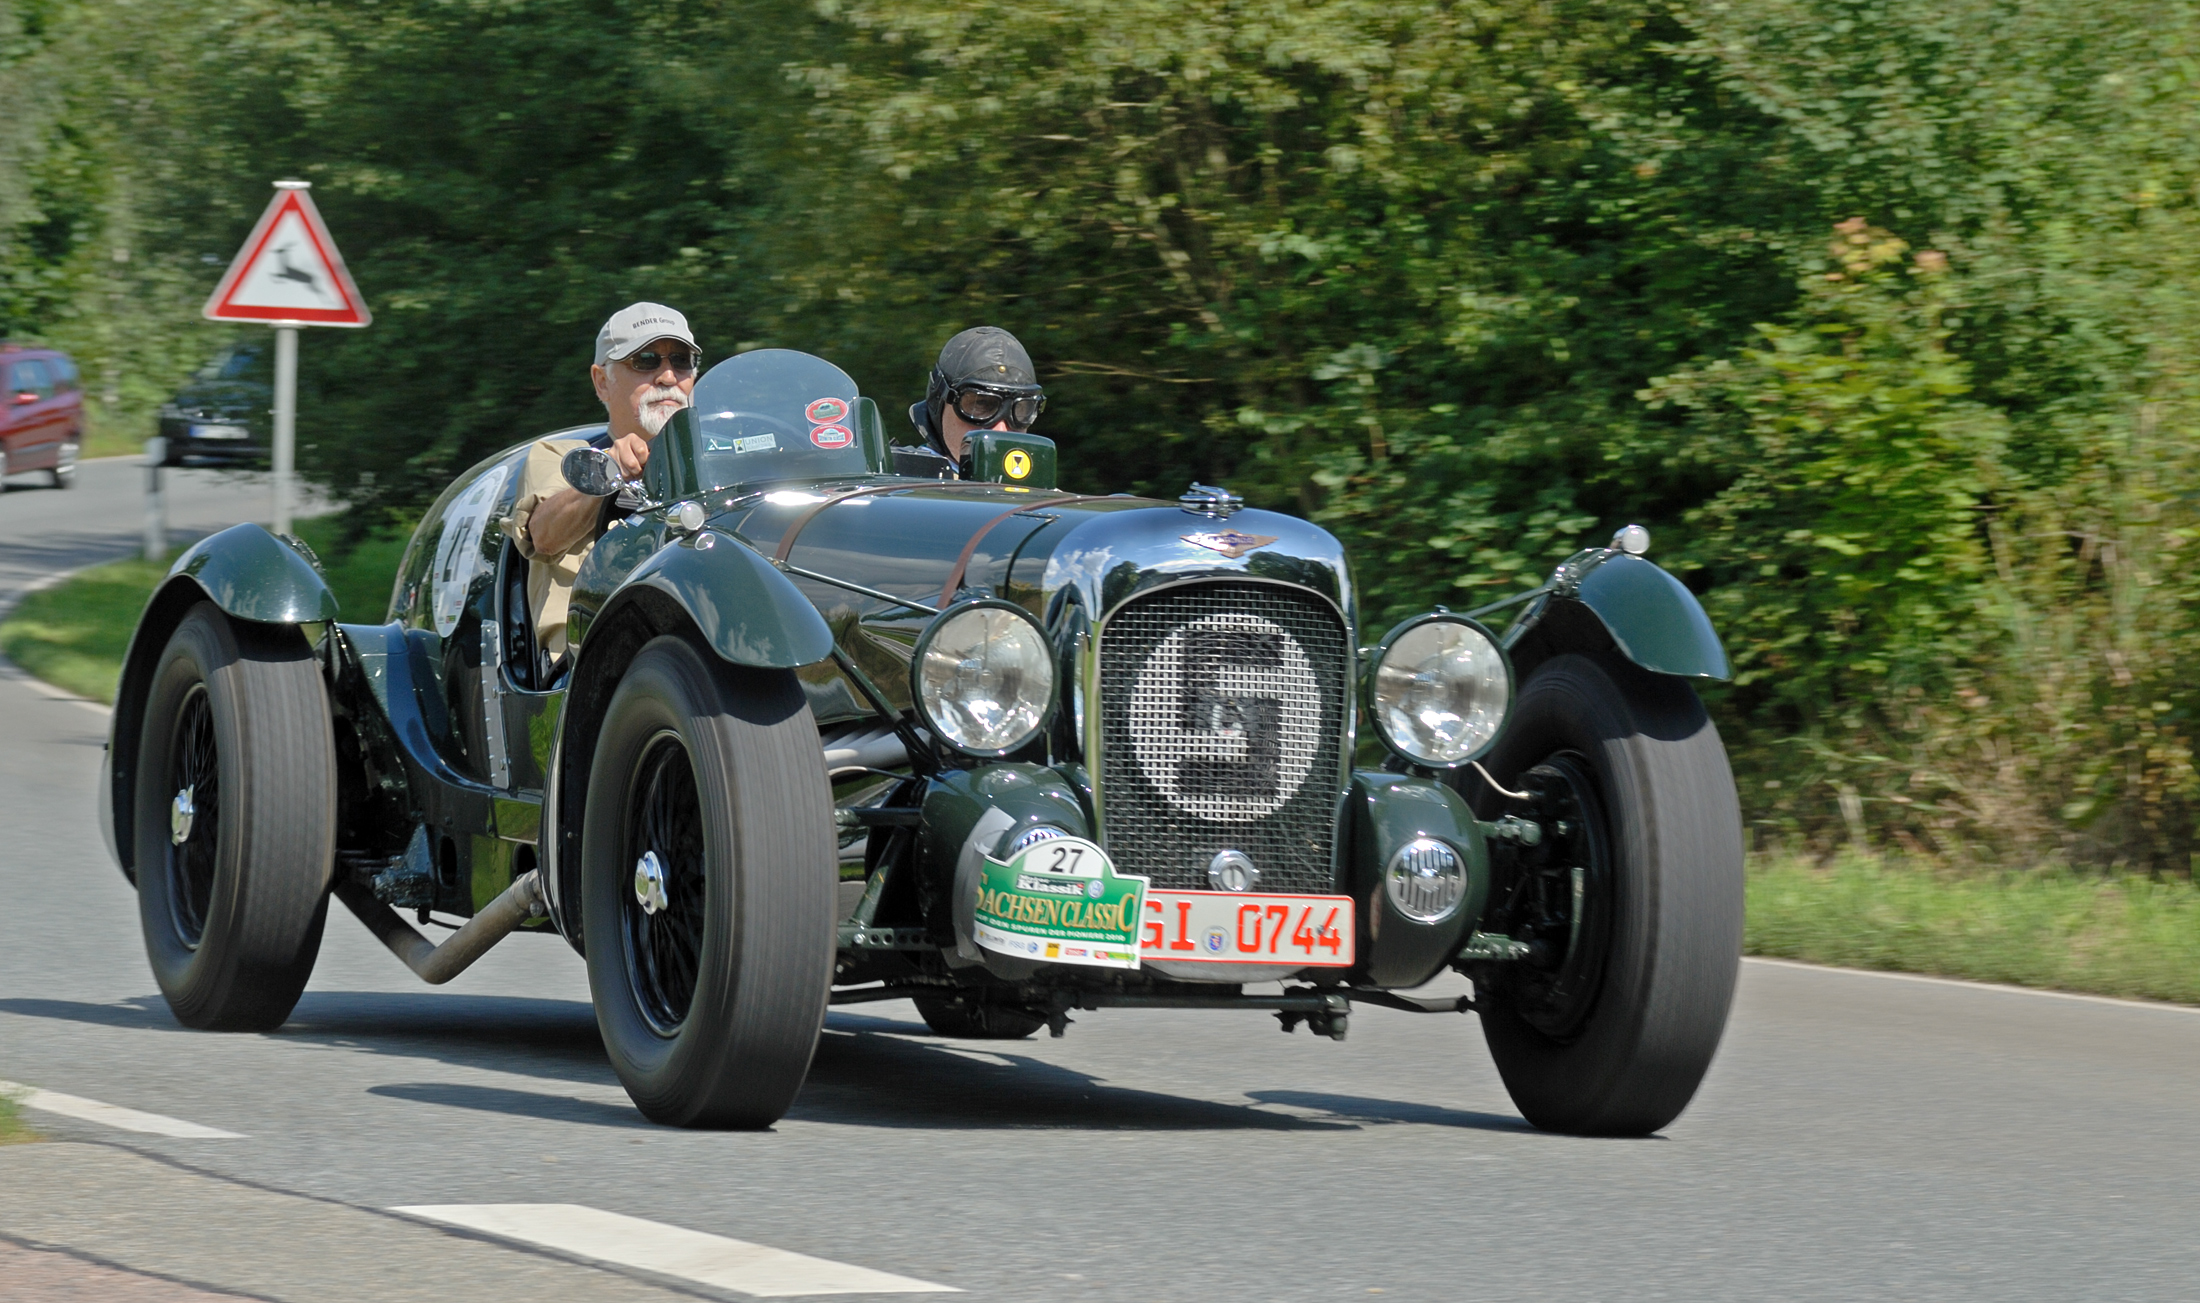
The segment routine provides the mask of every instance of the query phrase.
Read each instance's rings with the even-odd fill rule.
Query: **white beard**
[[[674,412],[688,405],[688,397],[677,387],[653,386],[636,394],[637,416],[641,427],[652,438],[660,434]],[[674,402],[678,406],[657,406],[667,400]]]

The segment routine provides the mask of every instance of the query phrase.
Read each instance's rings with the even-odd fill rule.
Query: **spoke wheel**
[[[613,1067],[643,1115],[664,1124],[695,1127],[765,1127],[784,1115],[804,1080],[823,1022],[834,957],[838,856],[830,789],[814,719],[793,673],[735,668],[680,636],[661,636],[639,650],[613,690],[593,747],[580,839],[581,930],[600,1032]]]
[[[666,731],[651,742],[637,776],[629,848],[635,867],[635,888],[622,903],[627,942],[624,951],[640,1012],[660,1036],[675,1036],[688,1016],[694,999],[704,940],[707,890],[701,815],[692,764],[676,733]]]
[[[171,781],[179,785],[171,802],[168,845],[164,857],[169,884],[171,919],[179,938],[193,951],[201,944],[214,886],[220,831],[220,777],[214,725],[203,682],[189,688],[174,732]]]
[[[176,1018],[187,1026],[211,1030],[269,1030],[285,1021],[310,976],[321,939],[332,866],[337,796],[333,733],[322,679],[311,650],[296,627],[233,622],[208,602],[187,612],[156,660],[147,691],[131,797],[141,923],[151,969]]]

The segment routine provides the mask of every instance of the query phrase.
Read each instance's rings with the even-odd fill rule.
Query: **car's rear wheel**
[[[611,699],[590,770],[582,845],[583,930],[599,1026],[612,1063],[638,1108],[654,1122],[691,1127],[765,1127],[784,1114],[802,1084],[822,1026],[832,973],[837,862],[830,787],[813,718],[793,673],[730,667],[680,637],[655,638],[638,653]]]
[[[61,444],[56,452],[56,462],[49,472],[52,488],[67,489],[75,485],[80,449],[78,441],[73,436]]]
[[[1044,1018],[1027,1012],[950,996],[917,996],[913,1003],[930,1030],[941,1036],[964,1039],[1016,1040],[1028,1037],[1047,1024]]]
[[[269,1030],[286,1020],[310,976],[322,935],[332,859],[337,797],[333,737],[325,691],[310,649],[296,627],[232,622],[210,603],[200,603],[183,618],[155,664],[140,738],[134,802],[135,858],[142,928],[153,973],[176,1018],[187,1026],[210,1030]]]
[[[1527,683],[1488,767],[1500,781],[1530,795],[1512,808],[1543,825],[1544,841],[1519,850],[1495,887],[1486,928],[1531,943],[1531,959],[1474,968],[1484,1035],[1509,1093],[1528,1121],[1543,1129],[1581,1134],[1644,1135],[1665,1127],[1688,1105],[1711,1062],[1725,1025],[1738,971],[1743,915],[1742,845],[1737,797],[1722,744],[1689,685],[1613,659],[1564,654],[1540,666]]]

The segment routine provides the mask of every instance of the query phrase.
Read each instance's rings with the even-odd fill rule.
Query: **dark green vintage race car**
[[[554,932],[585,957],[605,1048],[642,1113],[675,1126],[768,1126],[800,1090],[828,1005],[910,997],[933,1030],[955,1037],[1019,1037],[1107,1006],[1262,1011],[1341,1040],[1353,1005],[1476,1016],[1514,1101],[1536,1126],[1579,1133],[1646,1134],[1682,1111],[1714,1056],[1736,979],[1742,920],[1741,830],[1728,762],[1688,680],[1727,673],[1705,614],[1631,527],[1514,601],[1506,633],[1438,608],[1370,638],[1343,549],[1325,530],[1198,485],[1176,501],[1058,492],[1052,443],[1031,434],[981,433],[960,478],[934,453],[889,442],[875,406],[838,367],[806,354],[762,349],[715,366],[659,440],[630,510],[588,554],[573,588],[569,653],[553,661],[537,643],[525,562],[504,530],[529,444],[482,462],[452,485],[417,528],[382,623],[345,623],[309,552],[251,525],[191,548],[146,608],[130,650],[113,718],[103,811],[122,870],[137,884],[151,966],[178,1019],[208,1029],[269,1029],[286,1019],[308,979],[332,895],[428,982],[443,982],[513,931]],[[566,477],[585,492],[622,492],[603,453],[576,447]],[[1472,978],[1472,998],[1409,993],[1452,969]],[[466,920],[437,946],[399,912]]]

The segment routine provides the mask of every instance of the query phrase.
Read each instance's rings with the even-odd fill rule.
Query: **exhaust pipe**
[[[427,983],[441,985],[468,968],[492,947],[531,918],[547,916],[546,903],[537,870],[530,870],[439,945],[428,940],[362,883],[347,880],[336,887],[335,894],[406,965]]]

